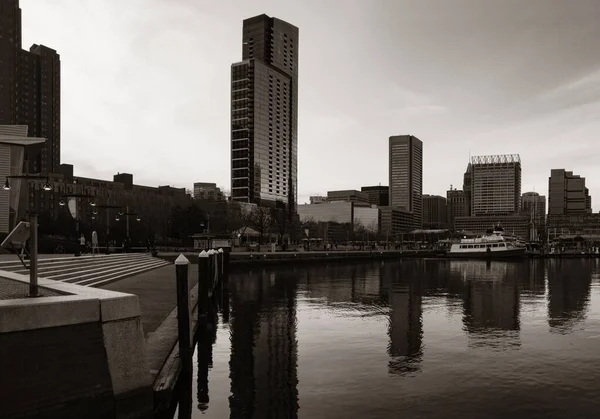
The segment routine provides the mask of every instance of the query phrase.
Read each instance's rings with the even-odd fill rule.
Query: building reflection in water
[[[518,268],[525,265],[518,263],[491,261],[451,261],[451,271],[459,272],[466,284],[463,304],[463,326],[469,337],[469,346],[473,348],[483,347],[497,350],[516,349],[520,347],[520,338]]]
[[[382,273],[390,284],[389,301],[390,309],[388,333],[390,338],[388,353],[390,357],[389,366],[389,373],[401,375],[412,374],[420,372],[422,359],[422,340],[423,336],[422,313],[422,301],[423,277],[417,273],[418,266],[414,263],[402,263],[393,265],[389,264],[385,266]]]
[[[551,258],[548,262],[548,322],[552,332],[564,334],[573,332],[586,317],[590,296],[592,277],[592,266],[589,260],[581,259],[564,260]]]
[[[288,277],[284,272],[276,274],[263,271],[238,278],[230,284],[231,298],[231,319],[230,323],[231,337],[230,377],[231,381],[230,418],[296,418],[298,414],[298,390],[296,322],[296,306],[295,295],[297,287],[296,277]]]

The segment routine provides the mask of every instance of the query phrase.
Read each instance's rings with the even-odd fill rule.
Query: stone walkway
[[[139,300],[144,333],[147,336],[155,331],[158,327],[176,307],[176,288],[175,265],[170,265],[161,268],[115,282],[100,288],[104,289],[133,294],[137,295]],[[197,265],[190,265],[189,285],[191,290],[196,285],[198,273]]]
[[[0,277],[0,300],[24,299],[28,298],[29,292],[29,284],[20,282],[5,278]],[[60,296],[64,294],[58,292],[41,287],[38,288],[40,297]]]

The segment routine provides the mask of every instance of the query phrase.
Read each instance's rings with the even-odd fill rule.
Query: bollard
[[[191,326],[188,276],[189,270],[189,260],[182,254],[175,260],[176,269],[177,301],[177,311],[179,342],[179,351],[182,362],[182,367],[185,372],[191,374]]]
[[[229,272],[230,252],[225,251],[223,254],[223,265],[222,288],[222,309],[223,321],[227,323],[229,322]]]
[[[211,297],[213,293],[214,280],[215,264],[214,250],[213,249],[209,249],[207,253],[208,253],[209,261],[209,268],[207,278],[208,293],[209,297]]]
[[[218,249],[219,261],[219,269],[220,267],[219,274],[219,280],[221,280],[223,275],[224,269],[224,252],[222,248],[220,248]]]

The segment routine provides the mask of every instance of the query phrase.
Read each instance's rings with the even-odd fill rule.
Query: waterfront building
[[[231,66],[231,194],[234,201],[273,206],[278,202],[284,202],[292,212],[297,206],[297,130],[298,96],[298,28],[284,21],[262,14],[243,21],[242,61]]]
[[[380,215],[379,227],[381,235],[389,238],[390,240],[395,239],[399,239],[399,236],[404,233],[408,233],[414,230],[414,221],[412,213],[396,207],[386,206],[388,207],[379,207]]]
[[[28,136],[45,138],[46,142],[27,147],[25,160],[28,164],[28,173],[51,173],[58,170],[60,163],[60,82],[60,55],[54,50],[42,45],[32,45],[29,51],[22,49],[21,11],[18,0],[3,0],[0,4],[0,125],[28,125]]]
[[[221,201],[225,199],[223,192],[217,187],[216,183],[195,182],[193,186],[193,195],[195,200]]]
[[[327,191],[327,201],[331,202],[334,201],[345,201],[349,202],[360,203],[368,205],[369,203],[369,197],[368,193],[356,190],[339,190],[335,191]]]
[[[574,175],[572,171],[567,171],[564,169],[552,169],[549,179],[549,190],[548,215],[555,215],[591,213],[591,199],[588,188],[585,185],[585,178],[578,175]]]
[[[549,179],[548,206],[547,226],[548,236],[551,240],[560,237],[561,235],[576,234],[598,234],[600,231],[600,214],[593,214],[591,207],[591,197],[588,189],[585,185],[585,178],[563,169],[552,169]]]
[[[438,195],[423,195],[423,228],[428,229],[444,229],[448,227],[448,211],[446,198]]]
[[[422,190],[423,168],[423,144],[419,139],[411,135],[401,135],[389,137],[389,196],[390,206],[400,208],[413,214],[413,228],[422,228]]]
[[[450,228],[454,228],[454,221],[456,217],[464,217],[469,216],[469,208],[464,191],[455,188],[453,189],[451,184],[450,188],[447,192],[446,196],[447,200],[448,218],[448,223]]]
[[[527,192],[522,195],[521,202],[521,214],[529,217],[531,226],[530,227],[530,232],[528,236],[528,240],[537,240],[541,237],[538,236],[543,232],[546,221],[546,197],[535,192]]]
[[[379,185],[377,186],[365,186],[361,187],[361,191],[368,193],[369,202],[371,205],[384,206],[389,206],[389,186],[383,186]]]
[[[460,231],[464,230],[478,234],[483,234],[487,230],[498,224],[502,226],[508,234],[514,234],[519,237],[528,238],[530,221],[527,216],[520,215],[521,205],[521,161],[519,154],[501,155],[472,156],[464,177],[464,189],[465,200],[470,207],[469,217],[454,217],[454,229]]]
[[[486,215],[508,215],[518,213],[520,209],[521,187],[521,161],[518,154],[506,155],[475,156],[471,158],[471,175],[472,179],[471,190],[471,215],[475,216]]]

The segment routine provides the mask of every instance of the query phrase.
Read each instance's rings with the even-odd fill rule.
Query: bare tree
[[[271,212],[269,208],[259,206],[255,206],[250,212],[249,217],[249,221],[250,227],[257,231],[259,235],[259,244],[262,244],[264,236],[269,232],[272,225],[272,221]]]

